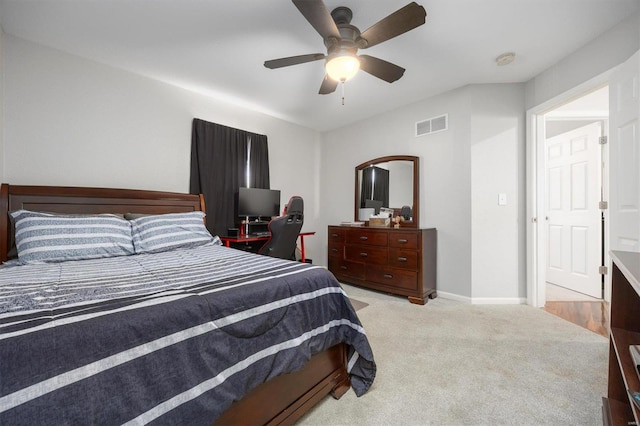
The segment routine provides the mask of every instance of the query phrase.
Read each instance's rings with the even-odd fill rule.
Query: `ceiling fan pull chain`
[[[342,91],[342,106],[344,106],[345,91],[344,87],[345,85],[345,81],[343,81],[345,80],[341,81]]]

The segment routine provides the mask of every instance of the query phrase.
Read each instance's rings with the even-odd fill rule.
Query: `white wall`
[[[576,119],[554,119],[550,119],[547,117],[545,117],[545,138],[548,139],[570,131],[599,121],[604,121],[601,119],[594,118]],[[608,104],[605,106],[608,107]]]
[[[566,57],[554,65],[527,82],[526,87],[526,108],[529,109],[539,105],[601,74],[622,63],[640,48],[640,13],[637,13]]]
[[[472,252],[472,298],[475,303],[523,303],[526,296],[525,282],[519,278],[525,275],[526,257],[520,246],[525,239],[524,216],[524,148],[525,134],[524,85],[473,85],[469,89],[472,104],[471,119],[471,210],[472,230],[471,234]],[[506,194],[506,205],[498,205],[499,193]]]
[[[401,208],[406,205],[413,208],[412,204],[413,196],[412,186],[405,183],[413,181],[413,164],[410,162],[403,162],[397,161],[388,163],[389,175],[389,207],[394,208]]]
[[[4,145],[5,165],[2,175],[3,181],[15,184],[98,186],[188,192],[189,184],[191,126],[194,117],[254,132],[268,135],[272,187],[282,190],[283,203],[293,194],[304,196],[306,209],[304,230],[315,231],[318,211],[319,134],[312,130],[143,77],[4,34],[3,38],[4,82]],[[309,258],[313,258],[326,247],[319,238],[310,237],[305,240]]]
[[[329,225],[353,219],[354,166],[371,159],[388,155],[418,155],[421,163],[420,177],[420,226],[424,228],[436,227],[438,231],[438,293],[456,295],[468,300],[472,297],[516,298],[525,296],[524,285],[520,283],[519,272],[525,267],[520,262],[518,248],[523,235],[518,228],[524,205],[519,200],[523,178],[518,169],[524,146],[524,110],[522,85],[484,85],[464,87],[325,134],[322,146],[323,158],[331,159],[331,167],[323,168],[322,179],[321,204],[339,207],[327,210],[323,219]],[[445,113],[449,113],[449,131],[418,137],[414,136],[415,122]],[[497,192],[508,192],[512,201],[505,209],[497,210]],[[492,176],[472,176],[472,171],[479,172],[492,167]],[[472,219],[472,206],[481,217],[477,220]],[[495,273],[502,274],[496,286]],[[480,230],[472,232],[473,222]],[[474,169],[472,165],[474,158],[478,162]],[[472,264],[472,258],[482,260]],[[491,99],[486,108],[483,102]],[[487,254],[487,248],[495,249]]]

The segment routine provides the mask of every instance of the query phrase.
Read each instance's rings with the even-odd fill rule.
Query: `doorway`
[[[604,284],[602,272],[599,267],[604,264],[604,200],[603,176],[605,172],[603,154],[608,124],[608,86],[603,86],[544,114],[545,129],[544,166],[539,165],[544,181],[544,212],[545,244],[541,258],[546,260],[545,278],[547,291],[545,301],[564,301],[597,300],[603,298]]]
[[[602,301],[604,284],[600,266],[605,265],[606,241],[606,214],[600,201],[607,200],[607,172],[606,168],[608,147],[601,137],[607,135],[609,102],[607,80],[605,75],[552,100],[533,111],[528,111],[528,125],[531,130],[528,135],[528,163],[527,180],[533,200],[528,208],[531,220],[536,225],[528,228],[527,238],[532,242],[528,259],[529,280],[528,291],[529,304],[543,308],[548,300],[573,301]]]

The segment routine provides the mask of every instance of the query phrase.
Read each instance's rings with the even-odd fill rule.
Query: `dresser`
[[[437,234],[436,229],[355,227],[343,226],[328,226],[328,267],[339,281],[393,294],[407,296],[411,303],[425,305],[428,300],[436,297],[436,264]]]

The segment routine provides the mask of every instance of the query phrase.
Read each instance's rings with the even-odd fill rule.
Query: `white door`
[[[598,298],[602,297],[602,281],[599,269],[602,254],[601,241],[601,213],[599,209],[600,189],[600,148],[599,139],[602,134],[602,123],[596,122],[548,139],[546,143],[545,169],[546,173],[546,193],[547,265],[546,280],[551,283]]]
[[[610,167],[610,249],[640,252],[640,93],[640,50],[618,68],[613,75],[610,84]]]

